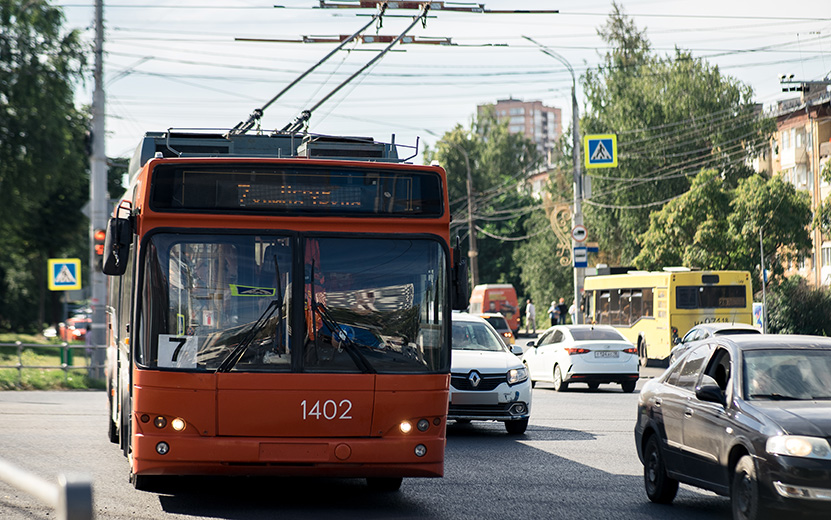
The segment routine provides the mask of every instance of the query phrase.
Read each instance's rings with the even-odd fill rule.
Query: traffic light
[[[102,267],[103,263],[103,259],[105,247],[106,231],[103,229],[95,229],[93,233],[93,244],[95,255],[96,261],[96,265],[100,271]]]

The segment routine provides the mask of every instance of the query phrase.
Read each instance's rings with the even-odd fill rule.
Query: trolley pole
[[[95,14],[94,85],[92,108],[92,135],[90,165],[90,282],[91,286],[90,297],[92,312],[89,334],[89,345],[93,347],[90,363],[90,376],[99,379],[104,377],[100,368],[104,363],[105,352],[103,348],[95,348],[105,346],[106,336],[105,331],[106,279],[99,264],[94,245],[94,231],[106,229],[108,196],[107,189],[107,163],[105,145],[105,95],[103,85],[103,0],[95,0]]]

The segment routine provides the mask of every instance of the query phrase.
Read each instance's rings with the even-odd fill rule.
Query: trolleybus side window
[[[747,304],[746,287],[742,285],[723,285],[719,286],[676,286],[676,308],[681,309],[718,308],[744,308]]]

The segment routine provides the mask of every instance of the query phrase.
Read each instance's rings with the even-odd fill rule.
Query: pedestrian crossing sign
[[[618,163],[616,145],[616,134],[606,134],[602,135],[586,135],[584,138],[584,145],[585,165],[586,169],[616,167]]]
[[[81,266],[80,259],[48,259],[48,287],[50,291],[81,290]]]

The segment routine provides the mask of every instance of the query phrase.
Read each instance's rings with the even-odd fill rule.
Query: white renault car
[[[590,389],[595,390],[602,383],[619,383],[625,393],[634,392],[639,375],[637,348],[612,327],[607,325],[564,325],[551,327],[542,334],[537,342],[529,342],[522,360],[528,369],[530,377],[534,383],[541,381],[553,383],[556,392],[566,390],[570,383],[586,383]]]
[[[452,353],[450,398],[448,419],[463,423],[475,420],[498,421],[504,422],[507,432],[513,434],[525,433],[529,420],[531,404],[531,384],[526,370],[518,356],[522,353],[522,348],[515,345],[510,348],[505,345],[495,330],[484,319],[467,314],[453,312],[452,317]]]

